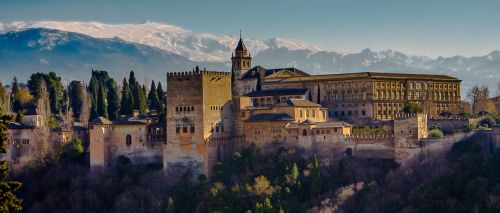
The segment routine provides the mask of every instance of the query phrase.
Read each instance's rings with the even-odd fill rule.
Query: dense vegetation
[[[319,160],[312,156],[306,157],[300,150],[281,148],[269,154],[263,154],[255,145],[235,154],[230,159],[214,167],[211,181],[202,176],[196,179],[184,178],[175,186],[165,180],[160,165],[136,166],[131,164],[127,158],[122,157],[110,170],[100,174],[89,174],[88,157],[79,146],[79,142],[74,142],[61,149],[59,155],[46,160],[44,164],[35,164],[14,176],[24,183],[19,195],[24,199],[24,207],[26,212],[51,212],[63,210],[70,212],[259,212],[304,212],[313,208],[317,210],[332,209],[348,212],[500,212],[500,149],[491,149],[490,145],[469,141],[463,141],[455,144],[448,153],[439,153],[419,159],[404,167],[398,168],[395,163],[389,160],[373,159],[358,159],[346,156],[331,160]],[[359,184],[353,194],[340,201],[342,190]]]
[[[60,76],[53,72],[32,74],[26,85],[19,83],[15,77],[11,83],[10,96],[0,83],[1,90],[0,93],[0,104],[6,112],[13,112],[16,116],[16,121],[20,122],[25,113],[32,114],[36,112],[45,111],[45,109],[39,109],[37,102],[42,98],[47,98],[50,109],[48,117],[56,123],[65,116],[82,121],[89,121],[101,116],[112,120],[119,117],[119,115],[132,115],[135,109],[144,114],[153,111],[163,114],[165,108],[164,103],[164,91],[160,82],[156,85],[154,81],[151,82],[151,86],[148,93],[145,86],[140,84],[136,79],[133,71],[130,72],[129,80],[124,79],[120,87],[115,80],[109,76],[107,71],[92,70],[92,76],[88,85],[86,85],[80,81],[71,81],[68,85],[64,86]],[[42,94],[42,88],[46,89],[46,94]],[[57,124],[53,125],[57,128]]]
[[[469,141],[463,141],[455,144],[449,153],[438,153],[430,158],[424,158],[403,169],[399,169],[392,172],[382,181],[369,184],[366,188],[358,192],[354,197],[344,204],[343,209],[347,212],[463,212],[500,212],[500,149],[491,149],[491,144]]]
[[[348,157],[333,161],[318,161],[313,157],[302,157],[301,153],[294,149],[282,149],[270,154],[263,154],[254,146],[234,155],[229,161],[214,168],[212,181],[202,177],[195,180],[184,178],[182,182],[174,186],[165,181],[160,165],[134,166],[125,158],[121,158],[114,167],[102,174],[90,175],[87,163],[89,158],[71,143],[59,154],[46,159],[43,163],[35,163],[15,176],[25,184],[21,189],[20,195],[24,200],[24,207],[26,212],[56,212],[62,209],[68,212],[163,212],[174,209],[178,212],[244,212],[248,210],[255,212],[303,212],[319,202],[322,197],[329,196],[331,192],[342,186],[361,181],[370,182],[380,182],[388,171],[395,168],[395,164],[388,160],[363,160]]]

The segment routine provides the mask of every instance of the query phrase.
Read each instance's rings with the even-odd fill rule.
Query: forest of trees
[[[70,118],[86,122],[94,119],[98,117],[104,117],[111,120],[118,118],[121,115],[132,115],[135,109],[144,114],[153,111],[163,115],[165,109],[164,100],[165,96],[164,91],[160,82],[152,81],[148,92],[145,85],[141,84],[136,80],[134,72],[131,70],[129,79],[124,78],[122,84],[120,85],[104,71],[92,70],[91,78],[87,86],[81,81],[71,81],[68,85],[64,85],[60,76],[53,72],[32,74],[26,84],[21,84],[15,77],[11,83],[10,97],[7,91],[0,91],[0,104],[4,105],[3,110],[7,113],[13,112],[16,116],[15,120],[19,122],[25,113],[32,114],[37,113],[44,110],[37,108],[37,103],[40,98],[44,98],[41,92],[42,84],[45,85],[50,108],[49,119],[56,123],[62,120],[64,116],[70,116]],[[6,90],[2,85],[1,89]]]

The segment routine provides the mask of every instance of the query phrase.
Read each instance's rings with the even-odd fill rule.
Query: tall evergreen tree
[[[68,91],[71,108],[72,108],[74,115],[75,118],[80,118],[80,114],[82,109],[82,107],[89,107],[87,106],[83,106],[84,100],[84,94],[85,86],[79,81],[71,81],[68,87]]]
[[[160,102],[154,80],[153,80],[151,84],[151,87],[148,95],[149,107],[150,110],[158,110],[160,109],[159,104],[160,106]]]
[[[18,93],[19,95],[20,89],[18,83],[18,81],[16,77],[15,76],[12,83],[11,96],[12,111],[14,112],[18,112],[23,109],[22,108],[21,104],[18,98]]]
[[[48,91],[50,107],[52,113],[57,114],[61,111],[62,108],[64,87],[61,80],[61,77],[57,76],[55,72],[49,72],[48,74],[44,73],[35,73],[31,75],[28,81],[28,86],[30,90],[30,93],[34,96],[36,101],[40,96],[40,85],[42,82],[45,84]]]
[[[91,107],[90,112],[90,120],[93,120],[99,117],[98,110],[98,103],[97,103],[99,88],[99,83],[95,75],[92,75],[90,82],[88,86],[88,90],[90,94]]]
[[[22,200],[17,197],[14,193],[16,191],[21,187],[21,182],[12,181],[8,180],[7,177],[9,173],[9,169],[8,164],[6,160],[2,160],[0,163],[0,212],[5,212],[20,211],[22,208],[21,204]],[[6,130],[7,132],[7,124],[11,121],[12,117],[7,115],[0,114],[0,153],[6,153],[6,145],[8,140]]]
[[[319,163],[317,159],[316,155],[314,155],[314,164],[312,170],[311,192],[311,196],[313,199],[319,196],[321,192],[322,182],[321,184],[320,168]]]
[[[136,89],[134,93],[134,109],[139,110],[140,115],[141,114],[145,114],[147,111],[147,106],[145,94],[145,90],[144,85],[142,88],[138,82],[136,82],[135,87]],[[137,100],[136,98],[137,96]]]
[[[166,102],[165,98],[164,93],[161,82],[158,82],[157,89],[157,95],[159,99],[159,110],[158,108],[159,114],[159,122],[160,122],[164,123],[165,121],[166,112],[165,110]]]
[[[118,115],[120,107],[120,102],[119,97],[117,84],[116,84],[115,80],[110,78],[107,82],[107,106],[109,118],[112,120],[118,118]]]
[[[98,116],[101,116],[105,118],[109,118],[108,114],[107,105],[107,100],[106,95],[107,97],[106,88],[104,82],[100,81],[99,89],[98,91],[97,108],[97,112]]]
[[[122,83],[121,94],[120,115],[128,115],[132,114],[133,110],[133,104],[132,93],[128,84],[126,78],[124,78]]]
[[[160,103],[164,104],[164,90],[163,90],[161,82],[158,82],[157,89],[156,88],[158,99],[159,97]]]
[[[128,82],[128,84],[132,93],[135,93],[137,88],[136,85],[137,79],[136,81],[135,74],[133,71],[130,71]],[[136,98],[138,97],[133,97]]]

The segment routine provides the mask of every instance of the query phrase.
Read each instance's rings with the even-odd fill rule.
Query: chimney
[[[133,112],[133,116],[136,117],[140,116],[139,115],[139,110],[134,110]]]

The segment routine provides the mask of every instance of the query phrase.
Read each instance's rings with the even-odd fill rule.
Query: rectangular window
[[[187,133],[187,129],[188,131],[187,127],[183,127],[183,133]]]
[[[195,131],[195,127],[193,126],[191,126],[190,131],[192,133],[196,132]]]
[[[176,133],[180,133],[180,127],[176,127]]]

